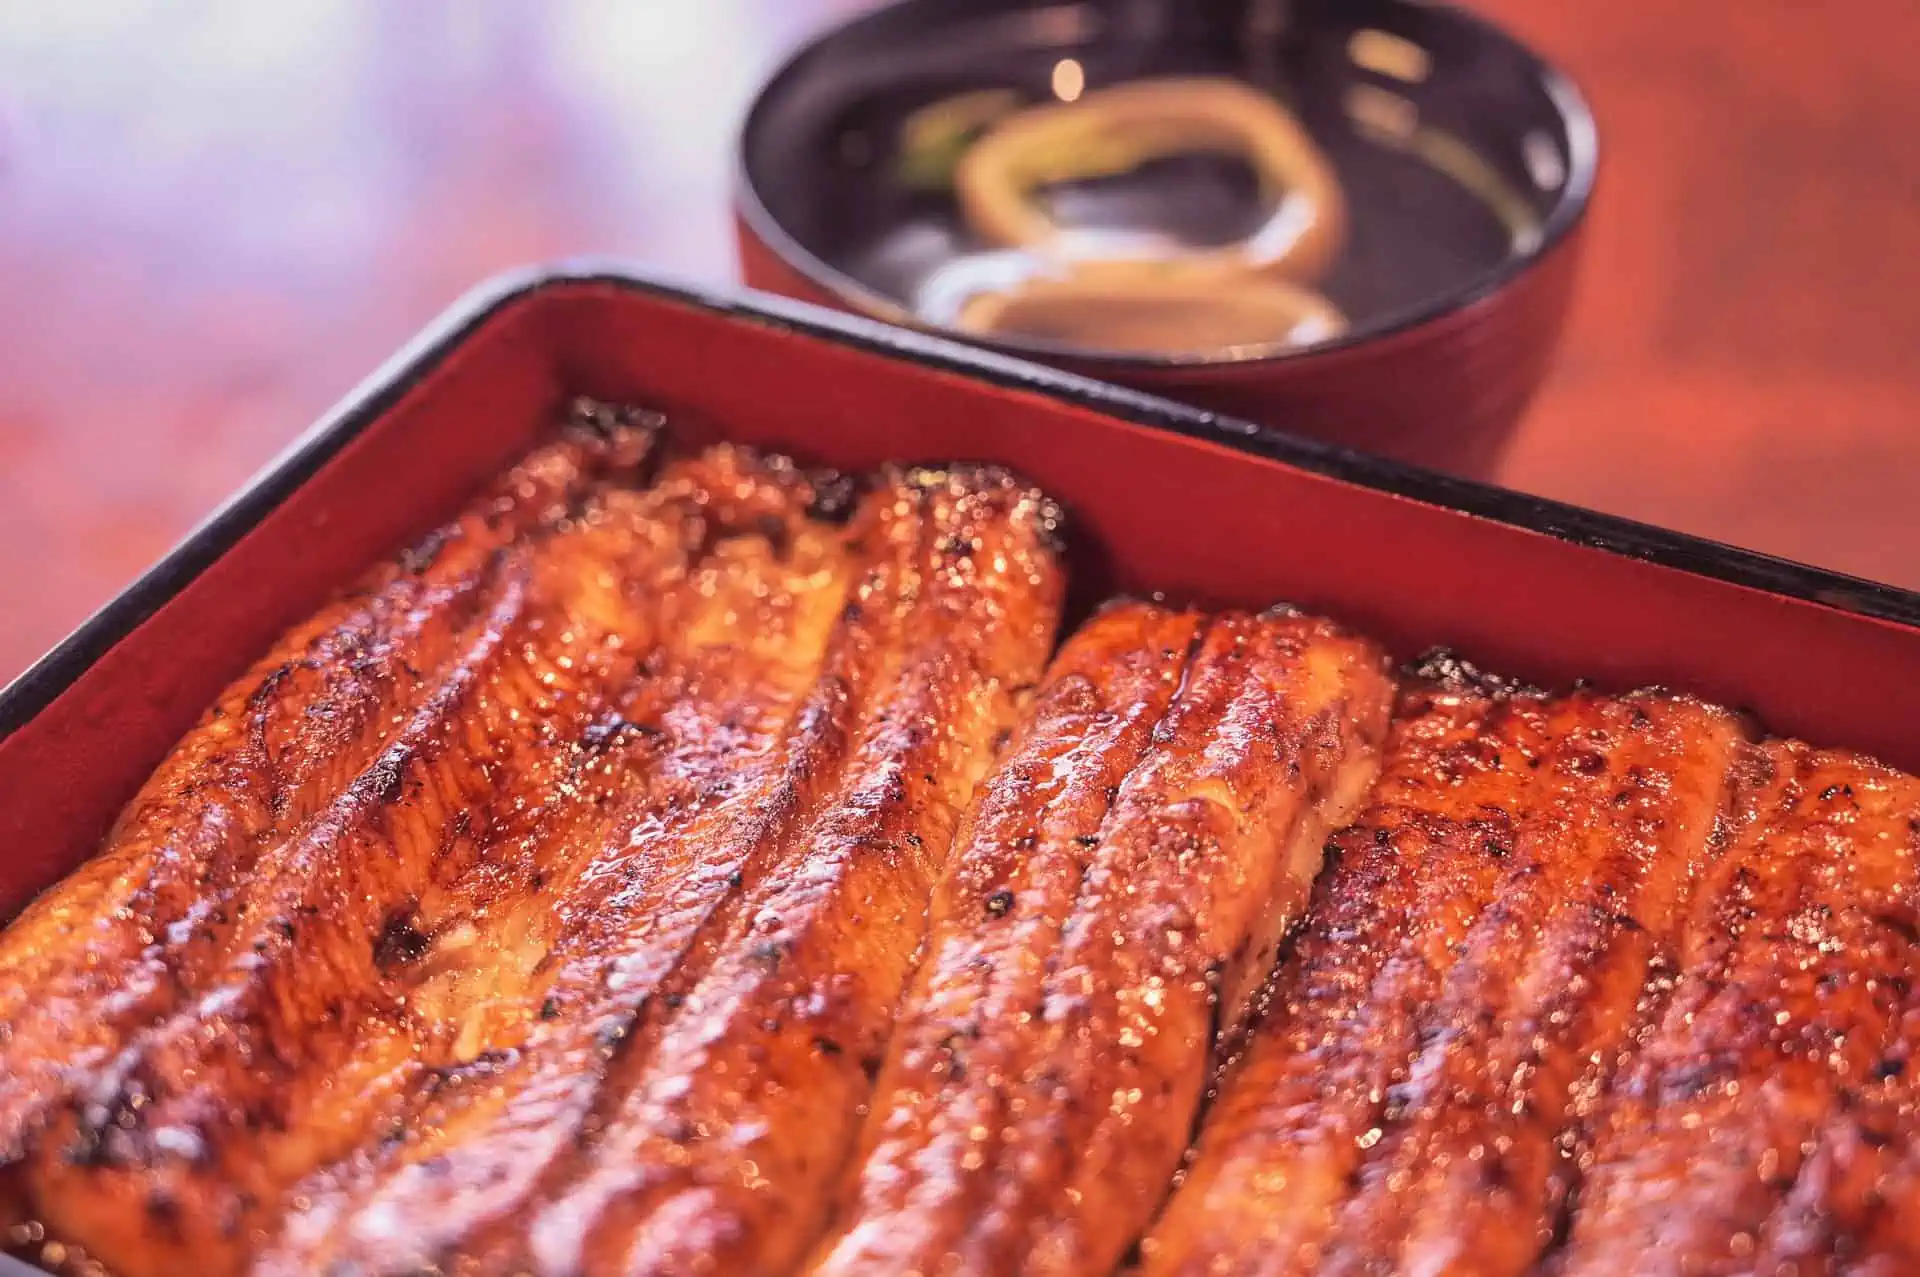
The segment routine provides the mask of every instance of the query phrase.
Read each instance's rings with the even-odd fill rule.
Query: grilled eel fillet
[[[251,947],[260,924],[297,930],[301,917],[248,917],[249,892],[291,846],[333,818],[340,802],[395,782],[411,754],[406,726],[452,685],[469,679],[491,623],[524,595],[523,547],[564,521],[599,486],[635,476],[653,448],[653,430],[632,420],[583,418],[558,442],[532,455],[462,514],[291,633],[219,699],[126,808],[98,856],[41,897],[0,935],[0,1169],[0,1214],[20,1214],[17,1166],[33,1147],[57,1143],[52,1124],[100,1133],[118,1123],[135,1097],[101,1090],[131,1042],[189,1008],[237,962],[259,962]]]
[[[358,1138],[380,1085],[424,1067],[453,1064],[478,1025],[435,1015],[432,967],[456,968],[466,920],[536,887],[545,868],[535,830],[580,788],[579,764],[603,744],[614,697],[675,618],[662,607],[703,543],[721,534],[738,454],[723,450],[672,468],[658,488],[641,494],[622,484],[587,486],[538,534],[492,554],[492,592],[460,628],[444,663],[417,671],[417,701],[388,715],[393,732],[379,752],[303,822],[260,848],[244,877],[216,884],[215,933],[182,937],[208,945],[168,967],[178,1000],[163,1015],[123,1032],[112,1055],[67,1075],[75,1100],[51,1116],[14,1176],[30,1209],[54,1238],[75,1241],[119,1271],[233,1271],[280,1204],[280,1191],[308,1162]]]
[[[928,954],[905,1005],[874,1101],[850,1202],[809,1270],[815,1274],[1109,1273],[1147,1222],[1179,1163],[1209,1075],[1217,1029],[1238,1021],[1321,867],[1326,832],[1352,816],[1375,774],[1394,692],[1383,652],[1319,620],[1282,613],[1212,617],[1128,602],[1104,610],[1063,648],[1030,717],[976,808],[958,860],[938,890]]]
[[[890,471],[862,503],[844,537],[850,570],[827,623],[792,645],[768,643],[751,678],[669,678],[644,726],[653,742],[643,777],[616,814],[575,834],[586,855],[549,905],[563,917],[531,989],[527,1032],[454,1084],[435,1078],[403,1095],[390,1113],[395,1139],[366,1143],[298,1189],[303,1204],[257,1266],[263,1271],[409,1272],[433,1265],[460,1272],[760,1273],[789,1270],[820,1229],[925,927],[926,905],[958,817],[1052,644],[1063,588],[1052,505],[995,470]]]
[[[423,1071],[457,1078],[495,1028],[531,1019],[514,1001],[532,939],[474,925],[532,897],[537,915],[551,852],[540,831],[611,800],[626,780],[615,758],[647,733],[617,713],[625,687],[646,682],[662,640],[720,643],[756,600],[770,600],[751,620],[774,620],[804,594],[830,616],[844,601],[815,561],[841,553],[836,532],[805,525],[811,491],[788,466],[725,447],[671,467],[652,491],[631,488],[652,433],[607,416],[509,475],[467,515],[376,576],[369,587],[282,644],[296,656],[237,686],[147,789],[165,802],[179,793],[203,805],[203,825],[228,835],[236,802],[293,776],[314,789],[257,799],[272,815],[306,804],[284,829],[254,824],[244,870],[162,861],[158,884],[184,896],[193,926],[158,927],[131,973],[99,965],[106,936],[51,936],[35,921],[65,916],[109,865],[145,849],[125,836],[4,937],[8,962],[42,962],[55,993],[75,974],[130,1002],[112,982],[154,981],[172,1002],[108,1039],[100,1021],[12,1018],[0,1060],[9,1086],[35,1075],[29,1043],[80,1037],[80,1049],[41,1073],[67,1091],[24,1095],[49,1114],[16,1151],[9,1214],[37,1216],[57,1239],[79,1240],[124,1271],[231,1271],[282,1206],[279,1190],[309,1167],[355,1146],[383,1094]],[[155,829],[176,810],[142,799],[122,828]],[[466,949],[519,944],[510,962],[481,963]],[[310,675],[320,694],[282,702],[279,690]],[[343,734],[365,723],[381,733],[371,745]],[[77,1028],[108,1040],[91,1057]],[[776,645],[785,631],[776,623],[753,632]],[[777,571],[754,566],[779,542]],[[451,630],[435,649],[413,639]],[[147,886],[147,909],[168,898]]]
[[[467,511],[290,633],[221,697],[127,806],[99,854],[35,902],[0,935],[0,1166],[17,1159],[49,1113],[70,1103],[75,1093],[62,1077],[110,1059],[128,1032],[177,1008],[201,974],[218,965],[235,921],[231,904],[266,848],[305,827],[393,745],[399,723],[432,693],[426,674],[452,670],[489,610],[500,603],[507,550],[557,521],[602,478],[633,474],[652,450],[653,432],[625,422],[606,430],[576,429],[516,467]]]
[[[1711,853],[1741,731],[1733,716],[1686,699],[1646,693],[1615,699],[1579,694],[1556,700],[1498,690],[1460,676],[1411,688],[1395,724],[1382,781],[1364,818],[1336,838],[1337,865],[1323,880],[1296,954],[1279,970],[1266,1016],[1205,1122],[1188,1174],[1144,1244],[1142,1270],[1153,1277],[1306,1274],[1518,1274],[1530,1271],[1555,1232],[1567,1183],[1567,1143],[1632,1029],[1642,990],[1674,940],[1692,879]]]
[[[1567,1245],[1554,1271],[1561,1274],[1906,1273],[1920,1271],[1920,1204],[1913,1172],[1920,1127],[1914,1107],[1914,969],[1917,940],[1915,857],[1920,854],[1920,782],[1853,755],[1776,742],[1765,747],[1736,800],[1730,851],[1702,889],[1686,928],[1673,995],[1605,1104]]]

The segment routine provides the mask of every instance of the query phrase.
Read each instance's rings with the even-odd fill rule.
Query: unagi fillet
[[[1643,988],[1674,940],[1691,882],[1711,856],[1741,729],[1734,716],[1683,698],[1644,693],[1618,699],[1582,694],[1551,701],[1456,680],[1415,690],[1403,707],[1374,806],[1335,842],[1339,851],[1296,952],[1278,974],[1268,1014],[1205,1123],[1188,1175],[1143,1247],[1143,1272],[1159,1277],[1194,1274],[1520,1274],[1530,1272],[1557,1228],[1567,1184],[1567,1152],[1585,1109],[1633,1027]]]
[[[671,623],[645,677],[624,698],[594,770],[617,777],[611,792],[572,802],[539,830],[542,888],[508,902],[483,922],[450,989],[446,1015],[471,1000],[475,976],[514,974],[513,1012],[463,1044],[462,1056],[483,1066],[465,1073],[417,1075],[395,1093],[379,1118],[386,1135],[338,1155],[295,1192],[301,1203],[261,1267],[306,1272],[331,1255],[361,1243],[365,1264],[375,1268],[400,1250],[426,1254],[470,1240],[481,1228],[522,1204],[548,1162],[571,1150],[588,1122],[611,1052],[658,992],[659,980],[642,978],[641,963],[671,941],[659,915],[668,892],[724,900],[741,865],[675,856],[675,843],[689,828],[763,817],[786,761],[781,748],[807,693],[819,680],[828,642],[848,597],[856,564],[837,529],[797,521],[798,505],[782,514],[762,509],[763,534],[730,540],[670,601]],[[422,1163],[436,1168],[421,1188],[435,1199],[430,1211],[393,1204]],[[404,1220],[397,1240],[380,1238],[382,1216]],[[378,1202],[349,1226],[348,1216],[368,1198]]]
[[[630,681],[673,617],[664,608],[714,529],[703,522],[711,494],[666,483],[646,495],[616,488],[590,494],[551,535],[507,552],[500,565],[505,588],[377,758],[292,838],[266,848],[226,907],[233,920],[222,963],[172,1015],[129,1037],[115,1058],[75,1081],[79,1105],[50,1124],[19,1176],[35,1213],[55,1238],[77,1242],[122,1273],[234,1270],[279,1208],[279,1193],[307,1162],[357,1135],[388,1069],[459,1067],[467,1025],[437,1017],[421,975],[469,960],[455,951],[472,940],[471,915],[538,889],[537,830],[569,792],[568,775],[608,729],[612,695]],[[517,973],[495,967],[478,978],[511,980]]]
[[[1282,613],[1212,617],[1130,603],[1108,608],[1065,646],[1014,748],[986,789],[959,857],[939,893],[928,956],[908,998],[876,1097],[849,1203],[809,1271],[819,1274],[1109,1273],[1145,1225],[1179,1162],[1208,1077],[1218,1030],[1237,1024],[1320,866],[1326,830],[1350,817],[1374,776],[1393,691],[1382,651],[1321,621]]]
[[[1901,1028],[1909,1008],[1920,920],[1916,915],[1915,857],[1920,851],[1920,782],[1853,755],[1816,750],[1798,743],[1770,743],[1738,797],[1731,849],[1700,895],[1685,932],[1672,999],[1596,1118],[1597,1138],[1557,1273],[1572,1277],[1612,1274],[1727,1274],[1752,1272],[1766,1248],[1777,1272],[1906,1272],[1897,1256],[1913,1254],[1919,1219],[1886,1215],[1880,1204],[1913,1181],[1900,1175],[1916,1134],[1912,1103],[1881,1088],[1908,1068]]]
[[[401,727],[509,590],[504,556],[562,519],[597,482],[635,475],[653,446],[651,429],[606,417],[579,426],[514,469],[463,514],[290,633],[214,705],[129,804],[100,853],[34,903],[0,935],[0,1166],[18,1159],[52,1112],[74,1104],[74,1081],[109,1060],[127,1037],[188,1002],[220,968],[239,920],[234,908],[266,850],[308,828],[345,786],[384,756]]]
[[[771,512],[740,489],[757,462],[720,448],[692,462],[676,463],[650,493],[610,485],[571,502],[562,526],[501,559],[516,584],[474,639],[467,663],[451,666],[374,766],[353,780],[302,836],[263,853],[255,875],[228,904],[237,937],[227,978],[174,1017],[133,1038],[116,1062],[81,1080],[83,1107],[54,1126],[21,1176],[52,1234],[113,1258],[123,1270],[231,1270],[280,1208],[279,1190],[314,1162],[353,1147],[387,1086],[423,1069],[457,1072],[480,1055],[489,1019],[513,1020],[517,953],[462,981],[479,934],[472,921],[521,897],[538,896],[547,865],[537,833],[568,810],[606,799],[624,780],[614,758],[643,736],[617,715],[611,693],[634,681],[660,634],[685,630],[718,564],[738,559],[738,528],[778,530],[805,512],[805,494],[791,476],[761,484],[780,498]]]
[[[535,1027],[515,1057],[459,1093],[434,1092],[398,1122],[416,1135],[360,1154],[313,1185],[311,1209],[293,1220],[262,1266],[269,1271],[407,1271],[435,1263],[473,1272],[780,1271],[817,1232],[834,1172],[847,1155],[898,992],[921,938],[931,878],[944,859],[953,823],[1053,639],[1062,586],[1052,506],[996,471],[894,472],[863,501],[846,533],[850,567],[833,625],[782,652],[785,671],[754,678],[762,703],[730,711],[697,688],[677,699],[663,727],[656,782],[634,810],[629,834],[608,842],[559,904],[574,919],[556,948]]]

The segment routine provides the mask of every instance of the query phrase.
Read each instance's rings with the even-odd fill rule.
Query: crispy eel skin
[[[576,421],[563,437],[513,469],[462,513],[292,631],[222,695],[128,805],[97,855],[38,899],[0,935],[0,1166],[18,1161],[53,1113],[76,1104],[76,1081],[111,1060],[130,1036],[187,1004],[221,968],[241,920],[236,907],[263,855],[318,821],[343,788],[388,754],[402,725],[460,659],[465,644],[509,589],[507,556],[566,517],[597,483],[635,477],[654,448],[651,425],[603,415]]]
[[[1570,1181],[1570,1141],[1637,1021],[1643,990],[1675,944],[1692,884],[1712,861],[1744,727],[1735,716],[1684,698],[1645,692],[1624,697],[1500,695],[1466,684],[1416,689],[1403,710],[1375,806],[1338,840],[1339,856],[1292,962],[1279,973],[1268,1015],[1205,1125],[1188,1175],[1143,1249],[1146,1274],[1519,1274],[1530,1272],[1556,1233]]]
[[[928,897],[960,812],[1051,645],[1063,594],[1055,508],[1000,471],[958,469],[891,471],[863,501],[846,533],[853,569],[846,605],[810,656],[789,670],[788,693],[760,715],[753,740],[700,763],[701,733],[665,733],[661,774],[725,776],[725,784],[667,785],[647,800],[635,831],[580,881],[579,933],[562,944],[539,1025],[512,1061],[463,1095],[436,1094],[409,1124],[427,1134],[361,1157],[318,1186],[313,1211],[291,1223],[262,1270],[398,1272],[432,1264],[455,1272],[777,1272],[790,1267],[820,1228],[835,1173],[849,1154],[898,995],[922,938]]]
[[[1058,657],[1033,718],[982,798],[965,848],[940,891],[929,955],[917,978],[878,1089],[849,1205],[809,1271],[816,1273],[1109,1273],[1144,1227],[1178,1165],[1212,1066],[1217,1029],[1238,1022],[1320,868],[1327,831],[1350,818],[1374,777],[1394,692],[1384,653],[1322,621],[1286,613],[1208,617],[1129,602],[1105,610]]]
[[[1915,1247],[1916,1216],[1886,1213],[1914,1203],[1899,1166],[1914,1145],[1913,1099],[1886,1085],[1905,1073],[1916,940],[1915,856],[1920,852],[1920,783],[1861,757],[1776,741],[1759,752],[1737,801],[1731,850],[1700,894],[1684,935],[1676,987],[1636,1058],[1605,1100],[1567,1244],[1552,1270],[1567,1277],[1604,1273],[1907,1272]]]

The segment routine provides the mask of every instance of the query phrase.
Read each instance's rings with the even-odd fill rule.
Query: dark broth
[[[1565,169],[1566,139],[1548,121],[1543,100],[1539,125],[1514,117],[1514,100],[1541,92],[1522,67],[1486,63],[1445,85],[1437,73],[1423,83],[1401,83],[1352,63],[1345,31],[1308,28],[1251,59],[1230,39],[1126,41],[1094,24],[1080,43],[1033,40],[1043,25],[1034,16],[1069,12],[1064,8],[958,19],[899,57],[876,55],[783,104],[779,126],[762,132],[757,146],[781,150],[748,157],[768,209],[806,249],[865,289],[911,313],[933,273],[985,248],[962,223],[952,189],[906,181],[901,148],[904,122],[929,106],[982,90],[1011,90],[1024,104],[1047,102],[1065,56],[1088,91],[1148,75],[1232,75],[1271,93],[1306,126],[1337,173],[1347,202],[1345,247],[1331,271],[1315,285],[1361,331],[1389,326],[1467,292],[1537,246],[1541,222],[1555,201],[1554,169]],[[1053,184],[1039,192],[1043,204],[1062,227],[1103,231],[1151,231],[1201,248],[1235,242],[1267,220],[1274,198],[1242,157],[1203,153],[1155,159],[1123,175]],[[1414,122],[1419,138],[1363,125],[1367,100]]]

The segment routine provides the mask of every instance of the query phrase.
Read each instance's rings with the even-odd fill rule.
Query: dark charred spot
[[[728,875],[727,884],[731,889],[738,889],[742,887],[744,882],[744,876],[739,870],[735,870]]]
[[[813,483],[813,498],[807,513],[810,518],[832,524],[844,524],[850,517],[855,507],[858,494],[858,483],[851,477],[834,471],[824,471],[815,476]]]
[[[544,999],[539,1010],[539,1018],[545,1021],[550,1021],[558,1017],[560,1010],[560,1005],[558,999],[550,996]]]
[[[991,748],[992,752],[996,755],[1003,753],[1012,738],[1012,729],[1002,729],[994,736]]]
[[[410,753],[404,749],[389,749],[367,770],[367,785],[381,803],[393,803],[399,799],[403,790]]]
[[[1601,774],[1606,771],[1607,763],[1605,755],[1595,750],[1579,750],[1570,754],[1567,760],[1568,769],[1583,776],[1593,776]]]
[[[150,1222],[172,1234],[177,1235],[180,1216],[178,1201],[167,1190],[157,1188],[149,1191],[145,1200],[145,1212]]]
[[[1920,944],[1920,926],[1911,912],[1907,910],[1882,909],[1876,912],[1875,920],[1910,945]]]
[[[813,1040],[814,1047],[823,1055],[831,1057],[839,1057],[844,1053],[844,1049],[838,1041],[826,1036],[816,1036]]]
[[[1017,837],[1011,841],[1010,846],[1016,850],[1030,850],[1037,845],[1037,836],[1029,834]]]
[[[416,904],[411,902],[393,909],[388,915],[374,944],[374,962],[379,969],[386,971],[417,961],[425,955],[431,943],[431,937],[415,928]]]
[[[989,916],[995,918],[1004,917],[1011,909],[1014,903],[1014,895],[1010,890],[1003,889],[993,892],[988,898],[985,907]]]
[[[564,421],[567,429],[596,439],[612,441],[624,431],[655,431],[665,426],[666,420],[662,413],[632,405],[613,404],[584,395],[575,397],[568,406]]]
[[[292,920],[283,918],[275,921],[273,927],[285,940],[292,941],[296,936],[296,927]]]
[[[778,941],[768,941],[755,946],[749,953],[750,960],[763,966],[770,970],[778,968],[786,955],[786,945]]]
[[[776,514],[765,514],[755,520],[754,529],[778,554],[784,554],[790,544],[791,532],[789,524]]]
[[[877,1079],[882,1066],[882,1058],[876,1054],[866,1054],[860,1060],[862,1070],[868,1080],[873,1081]]]
[[[401,570],[408,574],[418,574],[432,565],[454,537],[456,528],[452,526],[444,526],[429,533],[419,541],[402,552],[399,562]]]
[[[1672,1071],[1663,1081],[1662,1092],[1669,1100],[1686,1101],[1697,1098],[1721,1081],[1723,1070],[1722,1066],[1711,1061],[1702,1061]]]
[[[543,871],[536,870],[529,876],[529,886],[530,890],[537,892],[543,889],[546,883],[546,877]]]
[[[1904,1059],[1891,1055],[1881,1059],[1873,1071],[1873,1077],[1877,1080],[1885,1081],[1900,1077],[1905,1071],[1906,1063]]]
[[[1097,835],[1081,835],[1075,837],[1074,841],[1082,847],[1091,848],[1098,845],[1099,839]]]
[[[608,713],[587,726],[582,733],[581,747],[591,753],[600,753],[610,748],[623,738],[633,736],[657,736],[661,734],[658,730],[628,720],[618,713]]]
[[[250,696],[248,701],[249,709],[256,713],[263,709],[272,699],[282,684],[291,677],[299,666],[297,662],[290,662],[280,666],[265,676],[261,683]]]
[[[851,625],[859,622],[863,614],[861,606],[858,600],[849,600],[844,606],[841,613],[841,623]]]

